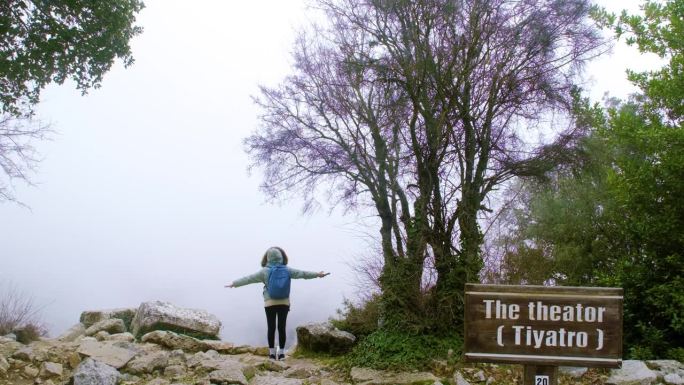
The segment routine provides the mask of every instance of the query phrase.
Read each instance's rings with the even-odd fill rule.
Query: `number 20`
[[[547,376],[535,376],[535,385],[549,385],[549,377]]]

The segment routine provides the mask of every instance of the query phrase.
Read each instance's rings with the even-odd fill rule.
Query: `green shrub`
[[[340,318],[336,319],[331,319],[331,323],[337,328],[351,333],[358,338],[362,338],[372,333],[378,329],[380,314],[380,295],[374,295],[368,300],[358,305],[354,305],[350,300],[345,299],[343,303],[344,308],[336,310]]]
[[[676,360],[680,362],[684,362],[684,348],[680,347],[676,348],[673,348],[668,350],[666,357]]]
[[[446,336],[424,335],[414,335],[399,332],[383,330],[378,330],[361,339],[351,352],[342,358],[342,364],[348,367],[361,366],[384,370],[429,370],[435,359],[443,360],[449,358],[452,362],[459,358],[462,346],[462,338],[456,334]],[[453,351],[453,355],[448,355],[449,350]]]

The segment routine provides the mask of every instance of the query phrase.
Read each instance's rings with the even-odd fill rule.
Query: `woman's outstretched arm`
[[[263,270],[260,270],[259,272],[240,278],[227,285],[223,286],[226,288],[234,288],[254,283],[258,283],[263,282]]]
[[[287,267],[289,271],[291,279],[306,279],[321,278],[326,276],[330,274],[322,271],[321,272],[317,272],[305,271]]]

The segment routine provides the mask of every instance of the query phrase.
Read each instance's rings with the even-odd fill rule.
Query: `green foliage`
[[[651,52],[669,60],[668,65],[657,71],[629,74],[629,78],[642,90],[627,102],[609,104],[601,118],[590,119],[591,133],[578,150],[586,155],[574,168],[558,170],[546,182],[527,187],[528,198],[515,219],[516,230],[509,239],[511,246],[505,262],[511,272],[536,262],[535,267],[560,284],[586,284],[624,287],[624,328],[625,350],[628,356],[641,359],[659,357],[681,358],[684,347],[684,198],[684,35],[684,0],[674,0],[663,3],[646,2],[643,16],[630,16],[624,13],[620,18],[603,13],[603,20],[643,52]],[[595,115],[596,109],[585,102],[577,108],[578,120]]]
[[[453,360],[460,355],[462,340],[458,334],[443,336],[426,335],[422,334],[418,335],[385,330],[378,330],[361,339],[351,352],[342,358],[342,365],[349,367],[360,366],[386,370],[429,370],[434,359],[448,359],[449,349],[453,352],[451,356]]]
[[[78,88],[84,92],[89,88],[98,87],[104,75],[118,57],[127,66],[133,62],[129,44],[130,39],[141,32],[141,28],[133,25],[136,15],[144,6],[140,0],[112,0],[108,1],[60,0],[43,1],[33,0],[5,0],[0,8],[0,112],[16,116],[25,115],[39,100],[40,91],[51,82],[61,84],[68,78],[74,79]]]
[[[377,330],[380,318],[380,306],[381,296],[375,295],[360,305],[356,305],[346,298],[343,304],[344,308],[337,311],[340,318],[331,320],[332,324],[339,329],[350,332],[358,338],[364,337]]]
[[[676,360],[680,362],[684,362],[684,348],[680,347],[678,348],[674,348],[669,350],[666,356]]]
[[[630,15],[625,11],[618,17],[603,10],[595,8],[593,14],[595,19],[605,26],[612,28],[618,37],[625,36],[627,44],[634,45],[643,53],[651,53],[669,61],[667,65],[656,71],[639,72],[629,71],[629,79],[642,90],[641,107],[650,114],[663,117],[681,123],[684,116],[684,104],[681,99],[684,89],[684,0],[654,1],[648,0],[642,5],[643,15]]]
[[[377,369],[404,370],[422,370],[431,368],[434,359],[449,359],[453,361],[459,357],[462,345],[460,330],[453,331],[449,334],[430,334],[425,328],[418,332],[414,329],[402,329],[380,322],[380,308],[382,304],[382,296],[376,295],[357,306],[347,299],[344,303],[344,308],[338,311],[339,318],[330,321],[338,328],[352,333],[360,340],[352,351],[339,359],[335,359],[335,365],[348,368],[355,366],[371,367]],[[452,354],[448,355],[450,349]]]
[[[518,278],[517,271],[533,270],[540,277],[539,281],[554,279],[558,284],[612,286],[624,287],[624,331],[627,354],[635,358],[648,358],[668,356],[684,345],[684,251],[684,141],[684,130],[663,123],[643,114],[638,105],[630,103],[608,109],[606,125],[596,129],[583,145],[587,161],[578,170],[557,172],[549,183],[528,187],[529,199],[516,218],[517,230],[509,241],[515,245],[504,258],[510,278]]]

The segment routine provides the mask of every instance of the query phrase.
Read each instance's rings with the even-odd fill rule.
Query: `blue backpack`
[[[266,285],[269,296],[272,299],[284,299],[289,297],[290,292],[291,280],[288,269],[285,265],[279,264],[271,267],[267,285]]]

